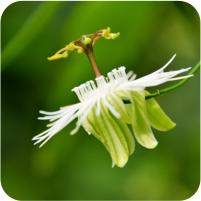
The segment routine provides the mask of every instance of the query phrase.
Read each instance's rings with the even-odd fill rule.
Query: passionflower
[[[71,134],[75,134],[79,129],[82,126],[88,134],[92,135],[96,138],[105,146],[111,157],[113,165],[120,167],[122,167],[127,163],[129,156],[135,151],[135,140],[145,148],[152,149],[156,147],[158,143],[153,133],[152,128],[156,129],[163,132],[172,129],[176,125],[165,113],[154,98],[146,100],[145,96],[150,95],[146,88],[157,86],[167,82],[188,78],[193,75],[177,76],[180,74],[188,71],[191,68],[186,68],[178,70],[166,72],[163,70],[172,62],[176,55],[174,55],[163,67],[152,73],[137,79],[133,71],[126,72],[126,68],[123,66],[114,69],[105,76],[101,75],[99,70],[95,71],[98,75],[95,79],[95,81],[91,80],[84,83],[72,89],[78,97],[79,101],[77,104],[61,107],[58,111],[52,112],[41,111],[39,112],[45,116],[38,118],[41,120],[47,120],[51,123],[47,124],[48,129],[34,137],[35,144],[40,143],[40,147],[44,145],[47,141],[75,119],[77,120],[75,129],[71,131]],[[95,60],[91,57],[92,53],[90,50],[95,37],[91,37],[85,36],[85,40],[89,42],[78,43],[73,46],[71,45],[71,49],[82,49],[85,53],[86,51],[92,65]],[[99,33],[107,39],[109,39],[110,30],[106,29]],[[61,54],[66,56],[68,54],[62,49]],[[57,53],[50,58],[58,59]],[[69,46],[64,50],[69,51]],[[97,67],[96,62],[93,67]],[[77,46],[78,44],[82,44],[82,46]]]

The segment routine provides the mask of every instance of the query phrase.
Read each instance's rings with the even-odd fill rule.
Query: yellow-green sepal
[[[149,149],[152,149],[156,147],[158,143],[154,136],[154,135],[152,131],[150,122],[148,118],[146,105],[145,94],[143,90],[141,91],[134,91],[130,92],[130,98],[132,109],[132,128],[137,141],[138,141],[138,143],[145,147]]]
[[[149,98],[151,99],[146,100],[146,104],[148,117],[152,127],[160,131],[167,131],[173,129],[176,125],[165,113],[162,109],[158,103],[154,98]],[[147,95],[149,95],[149,92],[147,91],[144,93]]]

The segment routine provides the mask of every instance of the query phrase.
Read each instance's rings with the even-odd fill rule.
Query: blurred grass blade
[[[10,41],[3,50],[2,53],[2,69],[3,69],[8,66],[10,62],[11,62],[28,46],[31,41],[33,41],[40,32],[49,22],[53,16],[55,14],[62,4],[61,2],[43,2],[33,13],[25,22],[23,27],[19,29],[19,30],[16,34]]]

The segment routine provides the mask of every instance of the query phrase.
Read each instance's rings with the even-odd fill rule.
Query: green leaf
[[[152,127],[158,130],[163,131],[167,131],[174,128],[176,125],[165,113],[160,106],[157,101],[153,98],[146,100],[147,111],[148,117]],[[146,95],[149,95],[149,92],[146,92]]]
[[[147,148],[151,149],[156,147],[158,143],[153,134],[150,123],[148,118],[146,104],[145,96],[144,91],[133,91],[135,92],[131,92],[132,116],[132,128],[134,132],[136,139],[141,145]]]

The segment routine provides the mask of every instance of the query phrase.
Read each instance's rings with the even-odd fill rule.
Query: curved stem
[[[85,52],[89,60],[94,72],[96,76],[97,77],[101,76],[101,73],[97,65],[95,58],[93,54],[93,50],[92,46],[91,46],[87,48],[86,47]]]
[[[174,90],[179,87],[186,83],[190,78],[185,78],[187,79],[184,79],[174,85],[171,86],[160,90],[157,90],[157,91],[146,96],[145,98],[148,99],[158,96],[160,96],[160,95],[171,91]],[[190,75],[196,73],[200,67],[200,62],[198,62],[189,72],[187,75]]]

